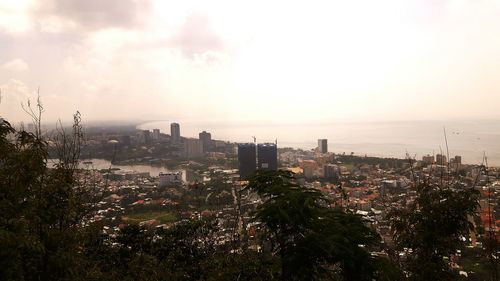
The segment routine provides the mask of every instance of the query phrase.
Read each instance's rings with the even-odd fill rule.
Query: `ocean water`
[[[160,121],[144,123],[137,127],[141,129],[150,129],[158,128],[164,133],[170,134],[170,122],[180,122],[181,136],[198,138],[198,133],[205,130],[211,133],[213,139],[224,140],[236,142],[253,142],[253,136],[257,137],[257,142],[278,142],[278,147],[290,147],[306,149],[314,149],[317,145],[317,139],[322,138],[328,139],[329,151],[337,153],[353,153],[357,155],[404,158],[407,152],[418,159],[427,154],[447,153],[444,129],[445,129],[448,146],[448,152],[451,157],[458,155],[462,156],[462,162],[470,164],[481,164],[485,154],[489,166],[500,166],[500,120],[450,121],[409,121],[387,122],[362,122],[302,123],[285,124],[273,123],[246,123],[184,122],[180,120],[173,121]]]

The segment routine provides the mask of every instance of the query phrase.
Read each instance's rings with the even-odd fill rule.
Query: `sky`
[[[34,99],[38,90],[44,105],[44,120],[70,120],[73,113],[78,109],[86,120],[180,120],[222,122],[312,122],[457,119],[500,119],[500,0],[414,0],[246,1],[84,0],[0,0],[0,116],[13,121],[28,120],[20,105]]]

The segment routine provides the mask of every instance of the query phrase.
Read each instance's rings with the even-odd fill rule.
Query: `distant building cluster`
[[[243,143],[238,145],[238,161],[240,174],[240,178],[245,179],[254,174],[257,169],[261,169],[278,170],[278,157],[277,144],[273,143],[261,143],[256,145],[255,143]],[[318,163],[314,160],[306,160],[300,162],[301,171],[306,178],[312,178],[318,175]],[[328,143],[327,139],[318,139],[318,146],[316,152],[322,154],[317,157],[321,158],[321,155],[328,157]],[[339,167],[329,167],[327,172],[330,177],[338,176],[339,171]],[[319,160],[321,165],[326,164],[327,158],[323,161]],[[282,157],[286,155],[286,152],[281,154]]]
[[[435,155],[437,156],[431,155],[424,155],[422,158],[422,164],[427,165],[434,165],[432,164],[444,166],[449,164],[452,165],[461,165],[462,163],[462,157],[458,155],[454,157],[449,159],[449,161],[447,161],[447,159],[446,155],[440,154]]]

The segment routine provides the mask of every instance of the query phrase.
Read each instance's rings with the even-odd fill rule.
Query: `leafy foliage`
[[[54,280],[72,277],[72,269],[77,262],[76,228],[83,219],[83,205],[74,188],[75,182],[74,178],[63,166],[52,169],[47,168],[48,145],[38,134],[34,134],[23,131],[15,131],[9,123],[2,121],[0,127],[0,246],[2,250],[2,254],[0,274],[8,280]]]
[[[399,250],[407,249],[407,256],[404,262],[406,268],[409,272],[412,280],[452,280],[456,279],[445,259],[456,253],[457,249],[462,245],[464,239],[474,227],[469,220],[478,206],[479,191],[472,189],[454,189],[450,187],[443,187],[429,183],[423,183],[417,187],[417,199],[406,207],[391,211],[390,216],[392,220],[391,226],[393,230],[395,244]]]
[[[254,219],[264,224],[267,228],[273,245],[272,250],[280,256],[282,267],[282,279],[287,280],[305,280],[326,278],[341,277],[345,280],[372,280],[375,270],[373,260],[364,247],[375,244],[377,240],[377,235],[365,225],[360,217],[337,208],[333,209],[326,206],[328,202],[318,190],[304,188],[297,183],[291,173],[287,171],[258,171],[251,180],[247,188],[256,192],[264,202],[256,209]]]

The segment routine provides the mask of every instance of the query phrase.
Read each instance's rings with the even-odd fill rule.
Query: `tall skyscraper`
[[[171,143],[174,144],[179,144],[180,142],[180,127],[178,123],[171,123],[170,128],[171,126]]]
[[[238,144],[238,159],[240,178],[245,179],[254,174],[256,167],[256,149],[255,144],[251,143],[247,143],[243,144]]]
[[[204,152],[206,152],[210,150],[212,146],[212,143],[211,134],[205,131],[204,131],[200,133],[199,134],[199,138],[202,142],[203,144],[203,148]]]
[[[257,167],[258,169],[262,169],[277,170],[277,148],[276,144],[272,143],[265,143],[261,144],[258,144],[257,149]]]
[[[318,152],[323,153],[328,153],[328,148],[327,139],[318,139]]]

